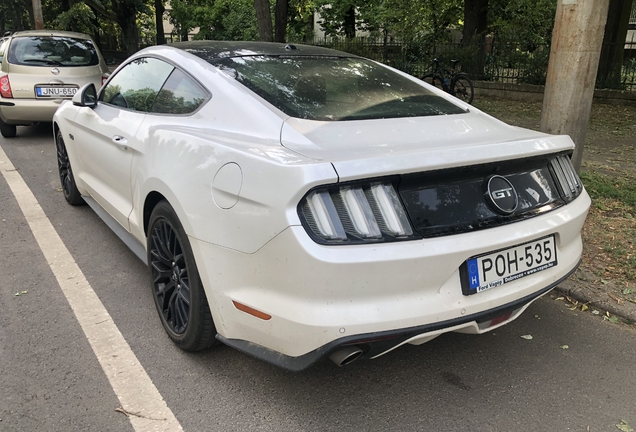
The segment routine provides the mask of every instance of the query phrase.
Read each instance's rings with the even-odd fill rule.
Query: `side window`
[[[149,112],[159,91],[174,68],[173,66],[163,61],[152,58],[140,58],[132,61],[123,68],[111,79],[106,87],[102,90],[99,100],[107,104],[113,105],[132,110],[144,112]]]
[[[2,63],[7,44],[8,44],[8,38],[2,38],[4,39],[0,39],[0,63]]]
[[[186,114],[193,112],[206,100],[208,96],[205,90],[197,83],[180,70],[176,68],[170,76],[157,96],[151,111],[155,113]]]

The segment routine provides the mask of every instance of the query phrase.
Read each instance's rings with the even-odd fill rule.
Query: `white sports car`
[[[313,46],[239,42],[200,41],[153,47],[138,52],[117,69],[98,93],[90,83],[55,112],[54,127],[60,176],[66,200],[73,205],[88,203],[150,268],[152,291],[162,324],[170,338],[184,350],[201,350],[218,341],[284,368],[299,371],[328,356],[340,366],[361,357],[375,358],[405,344],[422,344],[445,332],[484,333],[516,319],[532,301],[551,290],[579,266],[582,249],[580,232],[591,202],[569,160],[574,146],[569,137],[550,135],[510,126],[402,72],[355,55]]]

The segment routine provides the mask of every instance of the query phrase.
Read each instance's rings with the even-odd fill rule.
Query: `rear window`
[[[246,56],[215,60],[211,62],[288,115],[299,118],[324,121],[335,121],[444,115],[465,113],[465,110],[431,92],[421,85],[387,68],[365,59],[351,58],[307,56]]]
[[[31,36],[29,37],[17,37],[12,40],[9,47],[8,60],[11,64],[34,66],[60,66],[69,67],[90,66],[99,64],[98,53],[90,40],[65,37],[47,36]]]

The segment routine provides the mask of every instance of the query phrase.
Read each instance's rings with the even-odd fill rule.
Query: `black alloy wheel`
[[[81,195],[76,186],[73,175],[70,162],[61,131],[58,130],[56,137],[56,144],[58,168],[62,189],[65,198],[68,203],[75,206],[84,204],[84,200],[82,199]]]
[[[187,237],[174,211],[167,202],[161,201],[155,208],[151,216],[148,234],[148,260],[151,272],[151,278],[155,304],[163,325],[170,338],[181,348],[187,351],[196,351],[214,345],[216,332],[207,301]]]

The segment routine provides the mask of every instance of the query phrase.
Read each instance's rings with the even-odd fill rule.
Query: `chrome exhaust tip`
[[[333,353],[328,358],[338,366],[343,366],[348,364],[354,361],[360,357],[363,353],[362,349],[358,347],[354,346],[348,346],[350,347],[345,347]]]

